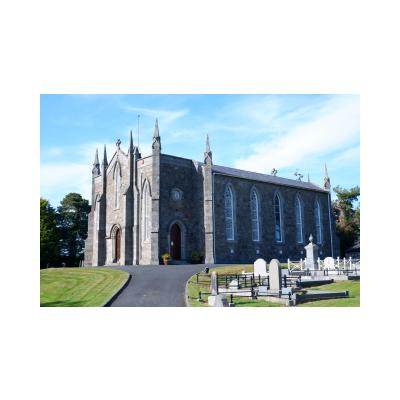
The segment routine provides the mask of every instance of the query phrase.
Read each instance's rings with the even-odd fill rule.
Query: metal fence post
[[[288,276],[284,275],[284,288],[287,288],[287,277]]]

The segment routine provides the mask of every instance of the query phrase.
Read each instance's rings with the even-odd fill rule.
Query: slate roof
[[[281,177],[258,173],[227,167],[213,165],[212,169],[213,172],[231,176],[240,178],[245,179],[252,180],[286,186],[317,191],[326,193],[326,190],[312,183],[305,182],[292,179],[283,178]]]

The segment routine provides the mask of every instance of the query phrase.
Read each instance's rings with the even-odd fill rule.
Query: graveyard
[[[200,273],[192,276],[187,283],[187,305],[191,307],[209,307],[208,301],[208,297],[211,293],[211,275],[214,271],[218,276],[218,280],[222,280],[240,275],[242,271],[246,271],[249,275],[254,266],[244,265],[236,265],[209,269],[209,274]],[[342,280],[331,282],[327,280],[324,284],[311,287],[312,291],[342,293],[349,292],[349,295],[341,298],[322,299],[310,300],[294,305],[298,307],[360,307],[360,280]],[[249,290],[245,297],[234,295],[233,302],[235,307],[285,307],[286,304],[274,303],[261,296],[251,297],[251,290]],[[246,278],[246,284],[243,276],[242,283],[248,288],[252,279]],[[226,293],[227,300],[229,301],[229,293]],[[283,296],[284,300],[287,297]]]
[[[360,307],[360,261],[356,260],[327,257],[322,261],[318,256],[318,247],[314,242],[311,234],[306,248],[306,260],[292,261],[288,259],[286,264],[281,264],[277,259],[272,259],[269,264],[263,259],[257,259],[253,265],[207,268],[191,277],[187,283],[187,305],[194,307],[214,306],[221,307],[262,307],[281,306],[322,307]]]

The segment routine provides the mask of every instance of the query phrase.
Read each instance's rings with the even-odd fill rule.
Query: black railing
[[[220,274],[216,273],[217,293],[219,288],[232,289],[243,289],[262,286],[266,286],[269,291],[270,288],[270,279],[269,275],[265,276],[258,275],[254,275],[254,273],[240,274]],[[290,287],[299,288],[301,285],[301,276],[292,276],[282,275],[281,287],[286,288]],[[196,273],[196,283],[198,284],[211,285],[211,275],[207,275],[200,273]],[[237,285],[231,285],[233,281]]]

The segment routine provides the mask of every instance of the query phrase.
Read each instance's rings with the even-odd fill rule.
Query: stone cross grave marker
[[[313,242],[313,237],[311,233],[309,239],[310,243],[306,246],[305,245],[306,255],[305,265],[306,269],[314,270],[318,270],[318,261],[317,263],[318,255],[318,251],[319,247],[315,244]]]
[[[269,265],[269,270],[270,290],[273,291],[281,291],[282,285],[282,276],[280,264],[278,260],[276,259],[272,259]]]
[[[267,274],[267,263],[264,259],[260,258],[254,262],[254,276],[257,277],[260,275],[262,276],[266,276]]]

